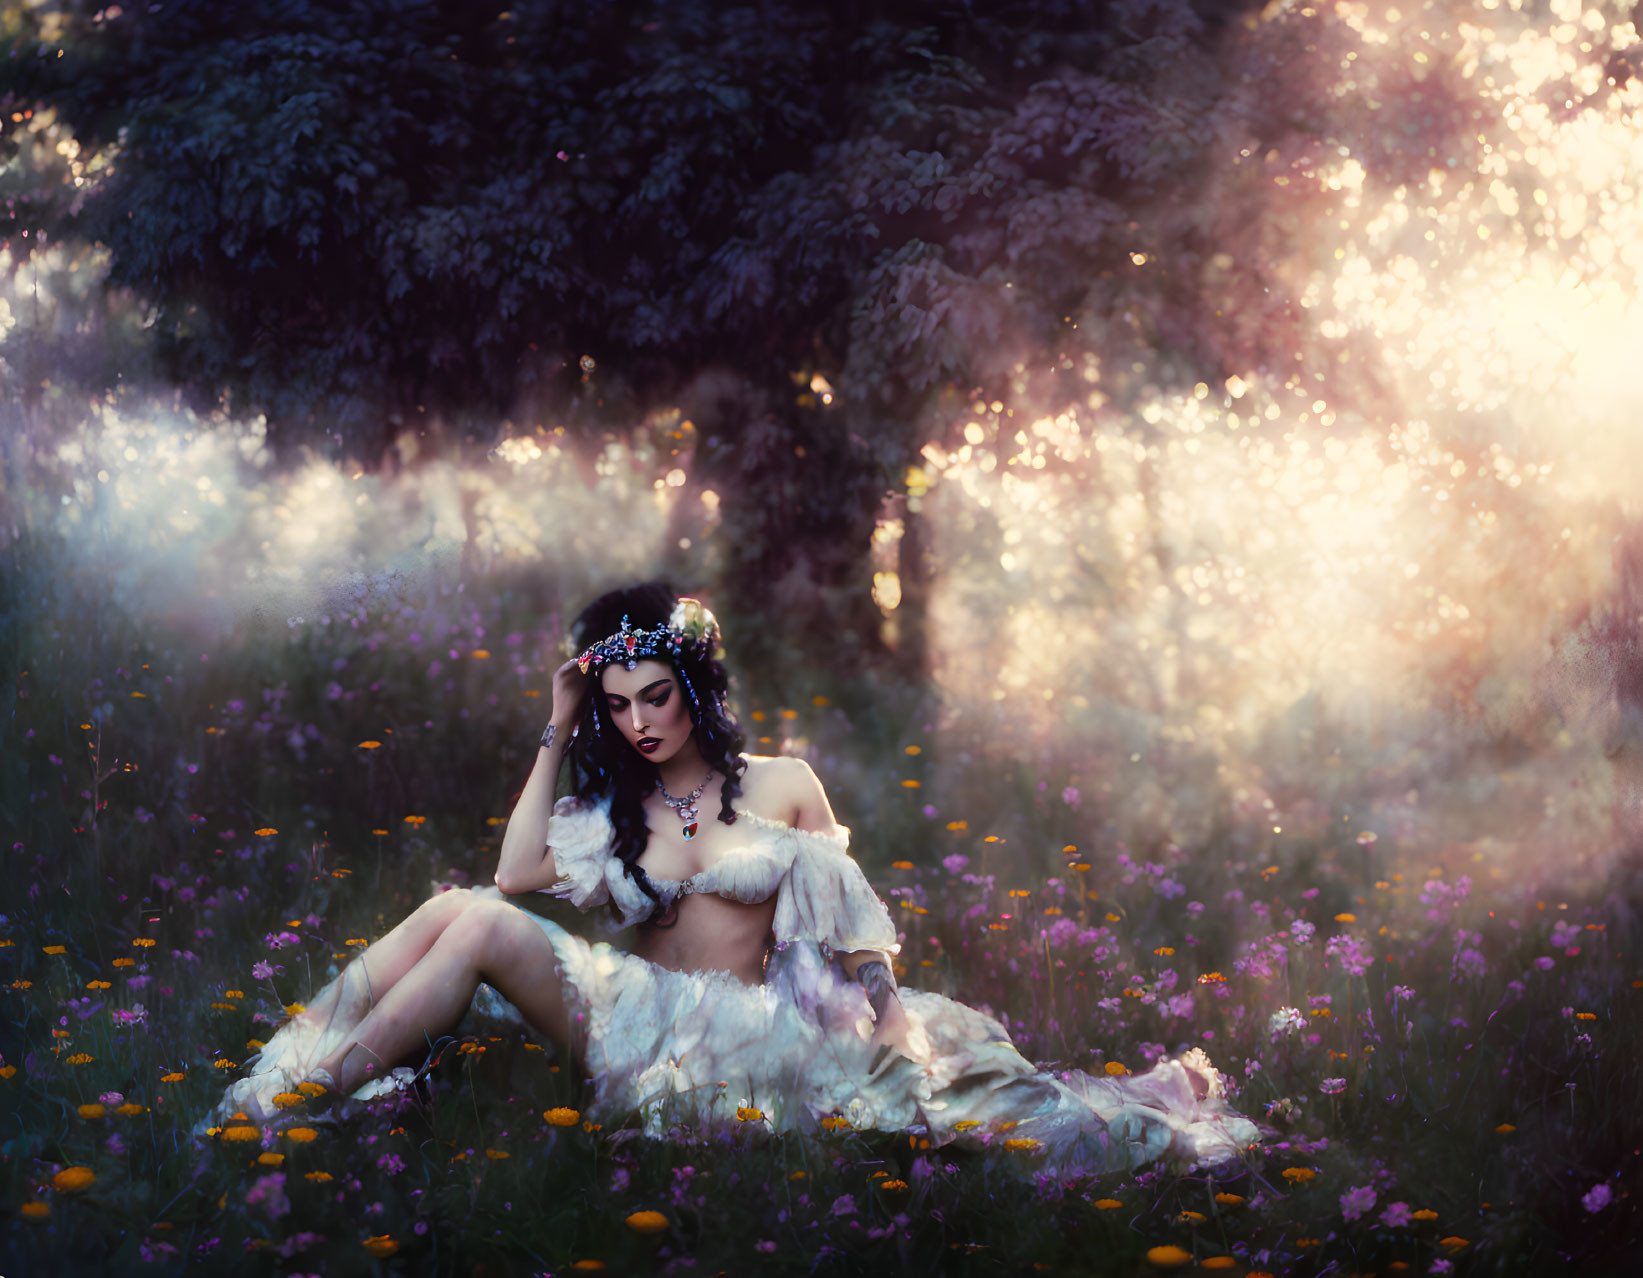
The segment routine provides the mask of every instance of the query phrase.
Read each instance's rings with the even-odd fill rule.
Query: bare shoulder
[[[744,755],[748,765],[742,780],[743,795],[748,807],[760,815],[805,829],[828,828],[832,823],[832,814],[821,782],[807,761],[798,757]]]
[[[748,766],[743,778],[744,793],[756,787],[777,792],[805,792],[821,784],[807,760],[790,756],[766,756],[743,754]]]
[[[820,781],[809,763],[793,757],[774,754],[743,754],[749,766],[740,781],[744,807],[771,820],[809,830],[829,827],[833,818]]]

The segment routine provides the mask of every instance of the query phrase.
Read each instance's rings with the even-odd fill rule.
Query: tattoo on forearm
[[[867,994],[875,1019],[882,1019],[885,1006],[895,995],[895,985],[889,967],[881,960],[870,960],[860,964],[856,970],[856,979]]]

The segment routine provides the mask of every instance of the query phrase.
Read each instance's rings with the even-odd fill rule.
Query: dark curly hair
[[[610,797],[610,817],[614,827],[614,850],[637,885],[656,905],[650,920],[662,926],[672,925],[674,909],[658,915],[663,902],[638,861],[647,846],[649,831],[642,803],[658,784],[658,767],[633,748],[611,722],[598,685],[590,690],[570,752],[575,793],[586,798]],[[728,673],[710,653],[700,658],[686,652],[669,659],[686,688],[697,745],[706,762],[723,775],[719,821],[733,825],[737,816],[731,801],[741,793],[740,779],[747,766],[741,754],[746,738],[727,705]],[[607,592],[585,607],[572,626],[571,639],[578,652],[619,630],[625,615],[636,630],[667,623],[680,595],[666,582],[648,582]]]

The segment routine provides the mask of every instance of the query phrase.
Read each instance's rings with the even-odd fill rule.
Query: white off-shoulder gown
[[[735,825],[747,841],[689,881],[650,880],[665,900],[689,892],[713,892],[748,903],[776,897],[775,944],[763,985],[748,985],[725,971],[675,972],[600,941],[592,943],[532,913],[556,952],[584,1072],[593,1090],[586,1114],[606,1123],[636,1114],[648,1136],[679,1130],[702,1133],[740,1125],[737,1110],[757,1109],[775,1130],[809,1129],[836,1114],[856,1128],[919,1132],[934,1146],[1022,1141],[1050,1165],[1096,1171],[1133,1167],[1168,1155],[1201,1165],[1230,1161],[1261,1138],[1258,1127],[1229,1107],[1222,1080],[1199,1048],[1139,1075],[1093,1076],[1076,1069],[1053,1075],[1024,1059],[996,1018],[955,1000],[903,986],[898,992],[909,1023],[912,1059],[893,1054],[874,1071],[873,1015],[861,986],[845,977],[833,955],[854,950],[900,951],[890,913],[848,853],[848,829],[808,833],[744,812]],[[611,851],[613,832],[605,803],[566,798],[557,803],[547,839],[562,879],[549,891],[583,909],[609,905],[609,926],[619,929],[645,918],[652,906]],[[327,1028],[297,1018],[278,1029],[219,1107],[225,1112],[257,1093],[259,1076],[300,1077],[337,1045]],[[482,983],[470,1010],[535,1032],[493,987]],[[355,1094],[376,1094],[393,1084],[382,1078]],[[330,985],[313,999],[324,1005]]]

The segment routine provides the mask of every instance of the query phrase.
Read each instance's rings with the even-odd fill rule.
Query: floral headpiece
[[[687,654],[699,659],[712,654],[720,639],[720,628],[712,612],[700,601],[691,597],[680,597],[666,623],[642,630],[634,629],[625,614],[617,632],[591,645],[577,657],[578,667],[583,674],[596,673],[612,661],[633,670],[641,659],[657,658],[668,659]]]

